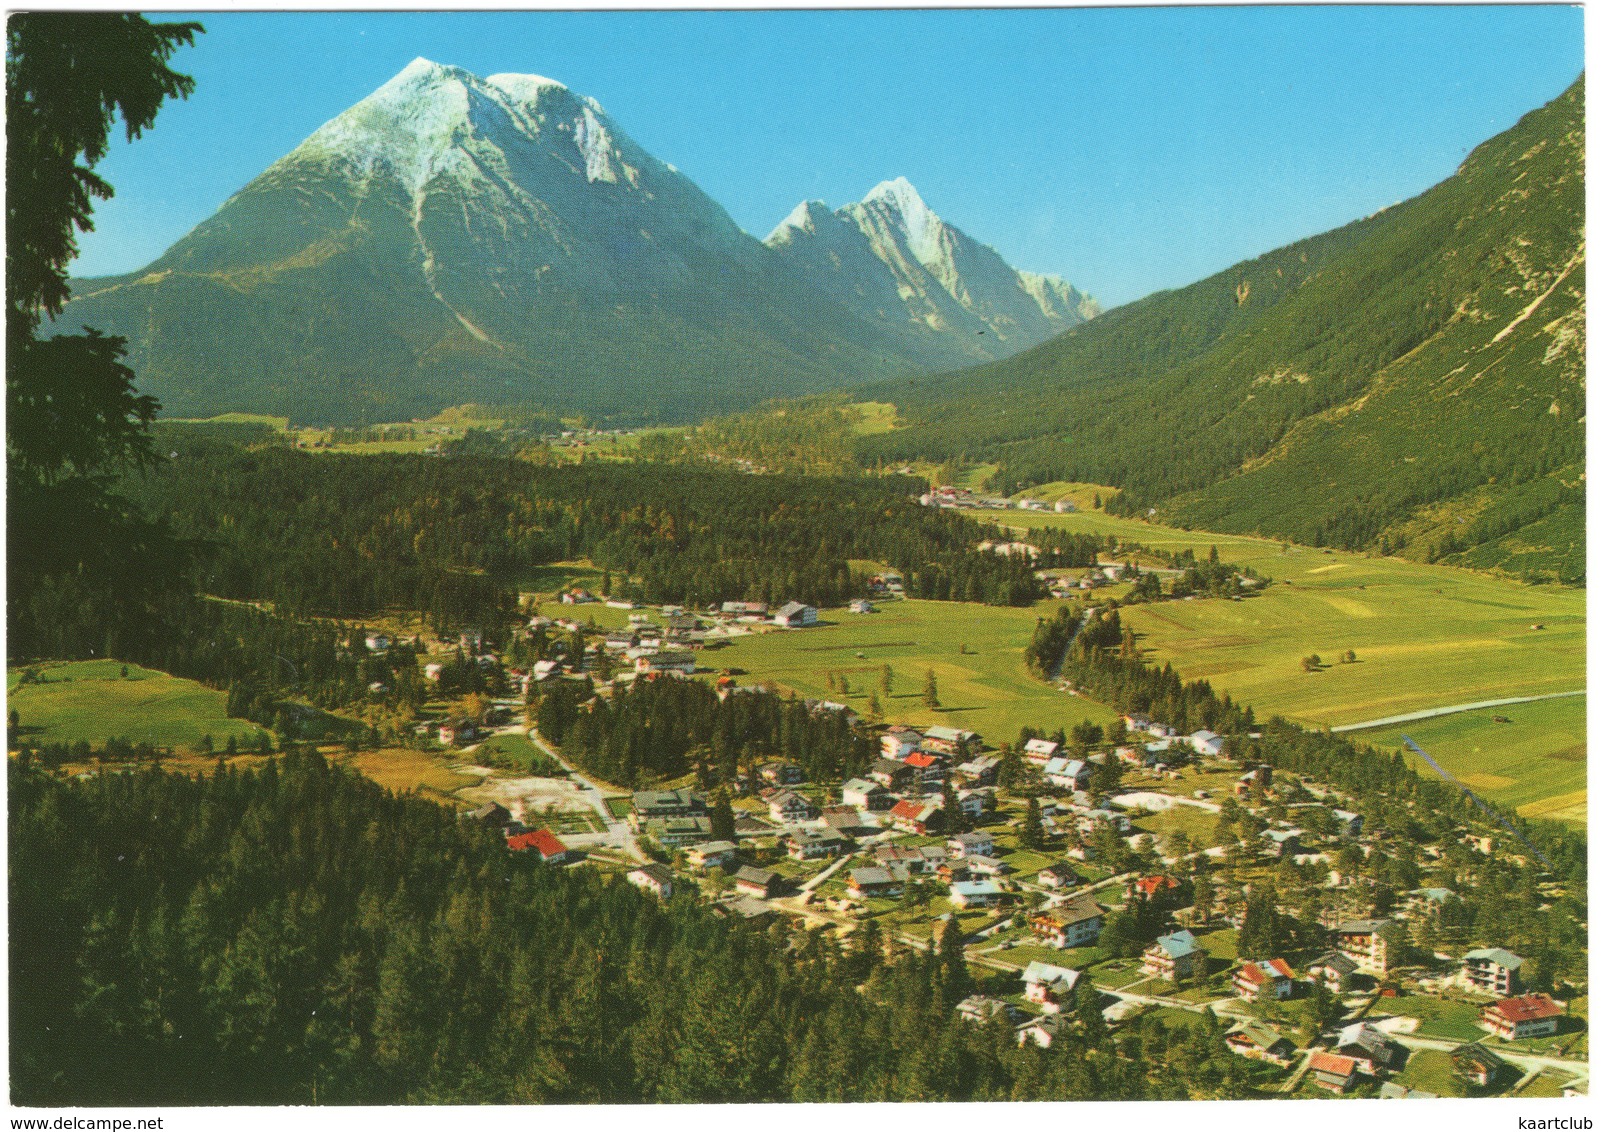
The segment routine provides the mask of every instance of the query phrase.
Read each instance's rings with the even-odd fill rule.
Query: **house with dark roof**
[[[796,601],[791,601],[782,606],[774,615],[775,624],[792,628],[797,628],[816,625],[818,620],[818,612],[816,608]]]
[[[894,897],[901,894],[904,883],[887,868],[878,866],[871,866],[851,870],[847,891],[854,897],[860,899],[871,897]]]
[[[771,871],[743,864],[735,874],[735,889],[742,895],[763,899],[770,899],[777,895],[783,886],[783,879],[777,874]]]
[[[1458,1046],[1450,1055],[1455,1071],[1471,1083],[1484,1088],[1496,1080],[1506,1063],[1488,1048],[1478,1042]]]
[[[673,874],[666,866],[656,862],[652,862],[632,869],[626,875],[626,879],[629,883],[662,899],[668,899],[673,893]]]
[[[1061,949],[1085,946],[1095,943],[1102,930],[1105,914],[1103,908],[1088,894],[1082,894],[1041,911],[1031,917],[1030,928],[1034,936],[1045,945]]]
[[[1271,1026],[1261,1022],[1249,1021],[1228,1032],[1225,1036],[1226,1045],[1236,1054],[1252,1059],[1265,1061],[1284,1067],[1291,1064],[1295,1053],[1295,1045]]]
[[[780,840],[785,842],[787,855],[798,861],[804,861],[840,857],[849,847],[848,840],[832,830],[818,832],[804,829],[793,831]]]
[[[1072,867],[1066,863],[1057,863],[1041,869],[1036,875],[1036,883],[1048,889],[1070,888],[1080,883],[1082,879],[1081,875]]]
[[[1307,967],[1307,972],[1310,979],[1324,986],[1334,994],[1340,994],[1348,989],[1352,976],[1358,972],[1358,966],[1352,959],[1340,952],[1333,951],[1321,956]]]

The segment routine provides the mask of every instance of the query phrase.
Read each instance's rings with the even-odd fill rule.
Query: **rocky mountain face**
[[[815,285],[899,333],[941,338],[954,337],[964,353],[974,360],[993,360],[1043,341],[1096,315],[1098,303],[1057,277],[1014,270],[995,250],[974,240],[933,213],[907,179],[899,177],[876,186],[862,200],[832,212],[822,201],[804,201],[764,240]]]
[[[486,77],[419,59],[268,168],[150,266],[128,276],[80,281],[60,323],[123,335],[142,388],[158,396],[172,416],[260,410],[331,424],[398,419],[469,401],[662,419],[725,411],[768,396],[809,392],[939,368],[976,357],[958,321],[948,333],[915,332],[886,320],[845,293],[825,292],[777,252],[746,233],[687,177],[642,149],[594,101],[540,76],[503,74]]]

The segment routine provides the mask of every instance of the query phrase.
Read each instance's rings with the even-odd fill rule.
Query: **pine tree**
[[[934,710],[940,707],[936,676],[933,670],[927,670],[925,677],[923,693],[923,701],[926,708]]]

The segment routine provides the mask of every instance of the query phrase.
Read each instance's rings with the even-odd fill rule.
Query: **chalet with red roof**
[[[1564,1016],[1565,1010],[1547,995],[1539,993],[1507,998],[1489,1005],[1483,1009],[1480,1023],[1483,1028],[1507,1041],[1549,1035],[1557,1032],[1560,1018]]]
[[[1308,1068],[1317,1086],[1339,1094],[1346,1092],[1355,1083],[1358,1073],[1358,1067],[1355,1059],[1317,1049],[1309,1058]]]
[[[904,800],[898,802],[889,812],[893,827],[903,831],[923,835],[942,824],[943,811],[940,803],[911,800]]]
[[[1273,959],[1248,962],[1238,969],[1233,978],[1233,984],[1241,997],[1251,999],[1285,999],[1292,996],[1294,973],[1283,959]]]
[[[536,830],[507,836],[507,843],[509,850],[518,852],[531,851],[537,854],[543,863],[562,863],[570,859],[573,853],[550,829],[543,828]]]

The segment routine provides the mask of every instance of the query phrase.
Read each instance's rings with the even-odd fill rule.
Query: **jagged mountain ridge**
[[[867,306],[886,326],[925,333],[958,335],[976,361],[996,358],[999,344],[1006,353],[1035,345],[1098,314],[1098,303],[1057,277],[1014,270],[992,247],[979,243],[935,214],[905,177],[877,184],[862,200],[832,211],[821,201],[804,201],[764,240],[822,289],[847,303]]]
[[[369,96],[313,132],[144,270],[116,278],[77,281],[62,326],[90,325],[125,337],[140,384],[176,416],[261,410],[329,424],[403,418],[470,401],[665,419],[729,410],[769,396],[798,394],[949,367],[977,356],[959,334],[910,331],[827,293],[736,223],[688,178],[635,143],[594,101],[539,75],[498,74],[486,78],[419,58]]]

